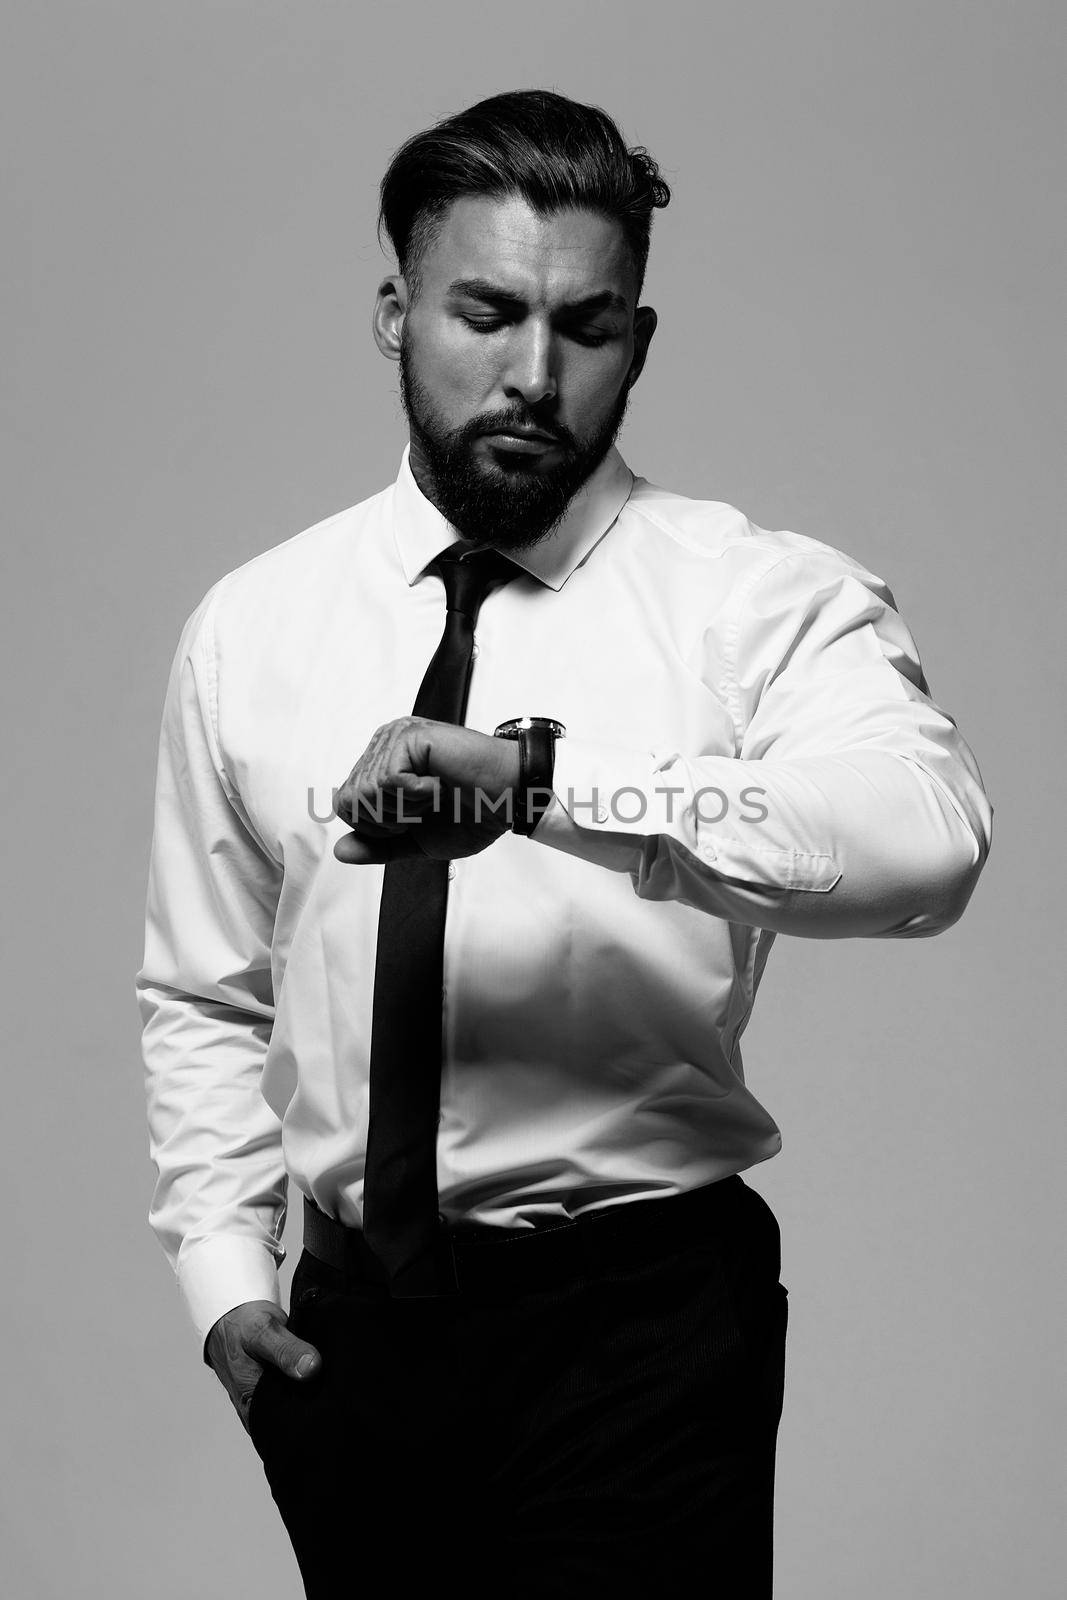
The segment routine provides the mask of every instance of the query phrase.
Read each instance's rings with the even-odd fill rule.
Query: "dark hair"
[[[646,266],[653,209],[667,206],[671,192],[652,156],[642,147],[628,149],[615,122],[603,111],[548,91],[532,90],[504,93],[485,100],[408,139],[394,155],[380,185],[379,238],[384,227],[412,293],[417,295],[420,258],[448,208],[463,195],[518,196],[543,215],[570,208],[591,209],[620,223],[633,256],[640,290]]]

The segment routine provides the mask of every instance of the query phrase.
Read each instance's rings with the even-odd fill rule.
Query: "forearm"
[[[864,748],[779,762],[674,756],[665,762],[643,753],[561,743],[557,752],[556,803],[535,834],[537,841],[629,875],[640,898],[680,901],[729,921],[807,937],[918,936],[936,933],[956,920],[966,905],[988,850],[988,806],[963,762],[950,789],[914,761],[884,750]]]
[[[143,973],[138,981],[138,995],[145,1026],[143,1036],[150,1150],[157,1174],[148,1218],[175,1272],[181,1296],[201,1340],[220,1315],[247,1300],[280,1300],[276,1269],[284,1254],[280,1241],[285,1214],[287,1181],[282,1157],[280,1121],[261,1096],[260,1079],[270,1028],[269,1020],[153,983]]]

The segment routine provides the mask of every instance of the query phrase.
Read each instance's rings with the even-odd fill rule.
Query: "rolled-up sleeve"
[[[276,1280],[287,1196],[280,1123],[259,1090],[274,1015],[271,949],[281,870],[257,837],[225,770],[217,733],[218,686],[213,647],[213,592],[188,622],[172,668],[162,721],[147,905],[145,956],[135,984],[142,1017],[150,1150],[158,1173],[148,1217],[177,1276],[179,1289],[201,1341],[221,1314],[247,1299],[280,1299]]]
[[[736,735],[734,755],[709,755],[666,748],[635,750],[565,739],[557,747],[554,803],[534,834],[538,841],[630,875],[637,895],[651,900],[677,900],[745,925],[814,937],[933,935],[961,916],[989,851],[992,813],[974,757],[951,718],[931,700],[913,639],[883,582],[827,546],[814,545],[767,563],[741,593],[725,650],[717,642],[715,682],[729,709]]]

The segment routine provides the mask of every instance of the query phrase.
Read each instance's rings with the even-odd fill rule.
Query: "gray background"
[[[374,238],[375,185],[394,146],[434,118],[503,88],[546,85],[603,104],[664,163],[676,201],[657,221],[647,295],[662,321],[623,441],[633,468],[678,490],[737,503],[764,526],[791,526],[846,549],[889,580],[918,639],[931,684],[975,748],[998,813],[993,857],[964,922],[932,942],[779,943],[747,1042],[748,1076],[784,1128],[785,1152],[754,1178],[782,1219],[792,1316],[777,1518],[779,1600],[1045,1599],[1059,1593],[1062,1409],[1056,1210],[1061,1148],[1062,605],[1062,174],[1055,171],[1063,42],[1052,3],[664,4],[418,5],[52,2],[4,6],[2,147],[11,169],[5,265],[5,653],[5,1149],[0,1160],[6,1260],[2,1513],[5,1593],[23,1599],[296,1596],[297,1571],[252,1450],[197,1349],[145,1217],[150,1187],[132,976],[138,964],[156,732],[166,673],[181,622],[217,575],[392,479],[404,437],[394,377],[370,344],[368,308],[384,263]],[[353,1443],[353,1516],[365,1463]]]

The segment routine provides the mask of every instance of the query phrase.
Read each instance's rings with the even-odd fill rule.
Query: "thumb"
[[[431,809],[439,809],[442,801],[442,787],[441,780],[437,775],[406,772],[399,775],[396,781],[396,787],[402,796],[403,806],[409,814]]]
[[[421,853],[417,842],[412,833],[397,834],[387,838],[364,838],[354,832],[339,837],[334,846],[334,855],[338,861],[351,864],[379,864],[400,858],[416,856]]]
[[[320,1370],[322,1363],[321,1355],[315,1347],[291,1333],[282,1320],[272,1319],[255,1334],[246,1347],[256,1358],[272,1363],[291,1378],[299,1380],[311,1377]]]

